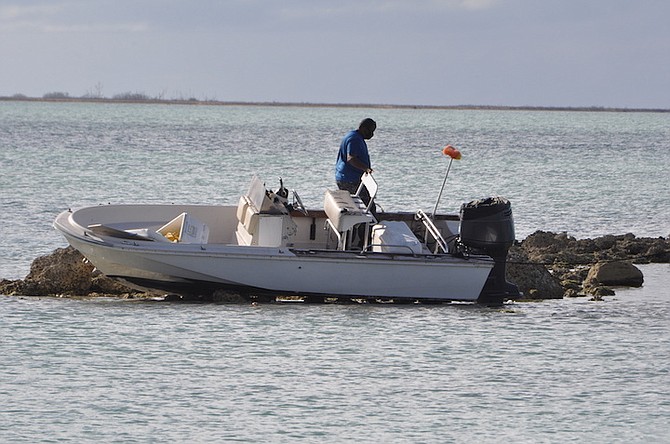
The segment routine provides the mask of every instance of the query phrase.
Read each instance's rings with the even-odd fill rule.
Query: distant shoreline
[[[275,107],[336,108],[362,108],[395,109],[442,110],[484,110],[507,111],[560,111],[593,112],[620,112],[669,113],[670,109],[658,108],[635,108],[601,107],[527,106],[474,105],[421,105],[334,103],[286,102],[252,102],[238,101],[162,99],[155,99],[151,98],[143,99],[85,98],[66,97],[54,98],[8,97],[0,97],[0,101],[9,102],[39,102],[62,103],[90,103],[135,104],[191,105],[224,106],[252,106]]]

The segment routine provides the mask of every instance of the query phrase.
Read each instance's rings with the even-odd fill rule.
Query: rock
[[[601,296],[613,296],[615,295],[615,291],[608,287],[603,287],[605,286],[601,287],[598,287],[598,290],[596,291],[596,295]]]
[[[643,274],[639,269],[629,262],[609,262],[605,263],[599,263],[591,267],[584,283],[584,287],[597,287],[602,285],[609,286],[625,286],[640,287],[643,283]]]
[[[592,300],[601,300],[603,296],[611,296],[615,295],[615,291],[610,288],[603,286],[596,286],[598,287],[593,287],[588,290],[588,294],[595,296]]]
[[[239,293],[222,290],[217,290],[212,293],[211,299],[212,297],[212,302],[221,303],[226,303],[239,304],[244,303],[249,300]]]
[[[36,258],[31,265],[29,273],[24,280],[14,281],[3,280],[0,284],[0,291],[4,294],[35,296],[61,295],[82,296],[93,294],[113,296],[135,294],[142,294],[127,287],[95,271],[94,266],[87,261],[79,252],[72,247],[55,249],[51,254]]]
[[[585,295],[581,295],[577,290],[571,289],[569,289],[565,291],[564,296],[566,298],[573,298],[583,296]]]
[[[662,263],[666,263],[670,262],[670,248],[668,248],[668,242],[662,238],[654,239],[648,247],[648,249],[644,252],[644,256],[649,259],[649,262]]]
[[[23,281],[19,280],[12,280],[2,279],[0,282],[0,294],[7,295],[20,295],[24,294],[23,290],[25,286],[24,285]]]
[[[166,302],[183,302],[183,296],[177,294],[171,293],[165,295],[163,300]]]
[[[97,274],[93,276],[91,283],[91,291],[94,291],[98,293],[108,294],[112,294],[139,293],[135,291],[127,286],[116,280],[108,277],[103,274],[98,272]]]
[[[543,263],[552,267],[560,266],[561,264],[582,265],[592,264],[601,261],[620,261],[633,260],[637,263],[659,262],[664,263],[670,262],[670,241],[664,238],[638,238],[630,233],[623,235],[607,235],[594,239],[584,239],[578,240],[564,233],[555,234],[551,232],[537,231],[521,242],[520,246],[528,255],[532,262]]]
[[[572,280],[564,280],[560,282],[561,286],[567,291],[569,290],[573,290],[576,292],[580,291],[582,288],[582,281]]]
[[[508,254],[507,273],[507,280],[517,285],[525,299],[562,299],[564,291],[557,279],[542,265],[530,263],[528,257],[522,250],[513,247]]]
[[[562,268],[554,266],[552,269],[553,272],[561,276],[561,280],[567,283],[577,282],[580,287],[581,284],[586,278],[588,274],[590,267],[586,266],[577,266],[574,268]]]
[[[575,240],[573,237],[570,237],[565,233],[556,234],[539,230],[529,236],[523,241],[526,247],[530,250],[538,250],[548,252],[554,252],[562,250],[571,242]]]
[[[607,235],[593,239],[577,239],[564,233],[555,234],[551,232],[537,231],[509,250],[519,249],[525,254],[530,262],[544,265],[563,285],[567,296],[573,296],[580,293],[575,288],[575,281],[583,282],[585,291],[602,285],[631,286],[640,286],[643,278],[639,269],[632,270],[630,262],[641,263],[655,262],[660,263],[670,263],[670,240],[662,237],[656,238],[638,238],[632,233],[621,235]],[[614,279],[607,278],[605,283],[584,283],[594,263],[621,263],[628,263],[631,274],[620,274],[624,271],[614,272]]]
[[[88,293],[91,287],[93,266],[85,260],[78,251],[71,247],[57,249],[49,255],[36,258],[31,265],[30,271],[24,280],[25,290],[31,295],[47,295],[64,293],[75,295],[84,295]]]

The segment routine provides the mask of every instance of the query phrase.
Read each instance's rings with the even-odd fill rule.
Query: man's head
[[[362,135],[364,139],[371,139],[373,136],[377,126],[375,121],[370,118],[365,118],[360,122],[358,130],[361,135]]]

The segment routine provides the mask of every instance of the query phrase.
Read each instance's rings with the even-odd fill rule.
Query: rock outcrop
[[[577,239],[565,233],[557,233],[537,231],[521,242],[520,247],[528,253],[529,258],[532,262],[553,265],[561,264],[588,265],[600,262],[631,261],[638,263],[670,263],[670,241],[664,238],[638,238],[633,234],[629,233],[624,235],[608,235],[593,239]]]
[[[584,282],[584,286],[595,287],[603,285],[606,286],[623,286],[640,287],[643,283],[643,274],[639,269],[630,263],[626,262],[610,262],[608,263],[599,263],[591,267]]]
[[[523,299],[559,299],[563,298],[564,290],[559,280],[549,272],[544,265],[532,263],[528,257],[527,252],[517,246],[512,248],[508,254],[507,275],[507,280],[515,284],[523,295]]]
[[[642,273],[633,263],[641,264],[652,263],[670,263],[670,240],[663,238],[637,238],[634,234],[616,235],[608,235],[593,239],[577,239],[565,233],[557,233],[537,231],[511,248],[508,267],[508,277],[510,281],[525,279],[515,275],[517,267],[522,269],[529,264],[541,265],[552,275],[562,288],[564,297],[593,295],[598,296],[614,294],[610,286],[641,286],[643,281]],[[534,293],[540,298],[549,298],[549,286],[545,285],[540,289],[535,287],[524,292],[526,297],[532,297]]]
[[[0,293],[10,295],[49,296],[55,295],[74,296],[92,296],[103,295],[125,297],[135,297],[143,294],[99,273],[74,247],[55,249],[51,254],[37,258],[32,262],[29,273],[25,279],[13,281],[6,280],[0,281]]]

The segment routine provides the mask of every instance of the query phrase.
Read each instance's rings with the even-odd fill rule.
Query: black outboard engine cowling
[[[460,210],[460,244],[474,252],[480,252],[493,258],[495,263],[477,302],[501,304],[505,299],[519,296],[518,287],[506,281],[506,260],[508,251],[515,241],[514,221],[510,202],[503,197],[490,197],[463,204]]]

